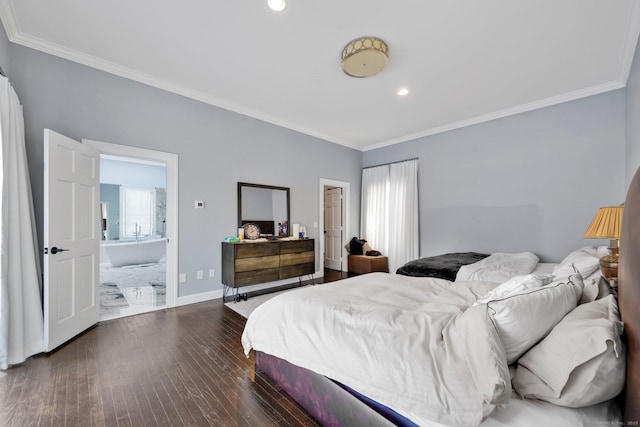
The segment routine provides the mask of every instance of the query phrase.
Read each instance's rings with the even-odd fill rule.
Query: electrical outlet
[[[179,282],[181,283],[185,283],[187,279],[186,273],[180,273],[179,276]]]
[[[215,271],[213,268],[209,270],[209,277],[214,277],[215,275]]]
[[[199,280],[203,279],[204,275],[203,274],[203,270],[198,270],[196,274],[197,274],[196,277]]]

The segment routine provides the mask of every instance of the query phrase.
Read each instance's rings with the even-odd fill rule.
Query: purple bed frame
[[[306,369],[299,367],[279,358],[256,350],[255,355],[255,362],[256,368],[262,371],[277,384],[311,415],[324,426],[395,426],[418,427],[416,424],[385,406],[378,403],[335,381]]]

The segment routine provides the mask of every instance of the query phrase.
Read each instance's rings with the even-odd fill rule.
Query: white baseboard
[[[198,303],[208,301],[215,299],[221,299],[223,296],[223,289],[218,289],[218,290],[183,296],[179,296],[176,301],[176,307],[185,305]],[[239,288],[243,293],[277,286],[285,284],[292,283],[291,279],[279,281]],[[313,274],[313,279],[323,277],[322,273],[318,271]]]
[[[176,306],[181,306],[185,305],[198,303],[222,298],[223,294],[223,289],[212,291],[190,295],[183,296],[179,296],[176,301]]]

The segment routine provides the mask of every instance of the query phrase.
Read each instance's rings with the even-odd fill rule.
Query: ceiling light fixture
[[[406,96],[409,92],[410,91],[406,88],[402,88],[397,91],[397,95],[402,96]]]
[[[349,42],[344,48],[342,52],[342,68],[344,72],[350,76],[360,78],[369,77],[374,75],[381,71],[387,64],[389,51],[386,42],[376,37],[366,36],[357,38]]]
[[[286,6],[286,1],[284,0],[268,0],[267,2],[269,7],[273,10],[278,12],[284,10]]]

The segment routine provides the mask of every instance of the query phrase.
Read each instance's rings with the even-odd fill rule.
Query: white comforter
[[[385,273],[374,273],[319,286],[303,288],[277,296],[260,306],[250,315],[242,336],[242,344],[247,355],[251,348],[270,354],[338,381],[389,407],[420,425],[428,425],[430,421],[457,426],[478,425],[498,405],[508,401],[511,388],[505,354],[496,331],[487,314],[485,305],[470,306],[497,284],[482,282],[463,282],[453,283],[440,279],[399,276]]]

